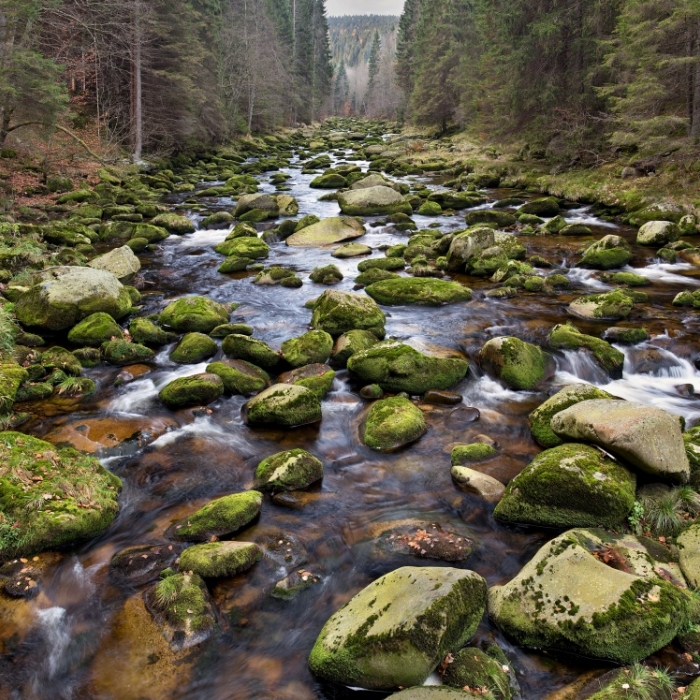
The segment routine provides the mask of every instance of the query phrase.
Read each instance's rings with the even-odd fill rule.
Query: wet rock
[[[636,241],[638,245],[661,246],[679,239],[681,235],[680,230],[676,224],[668,221],[647,221],[639,230],[637,234]]]
[[[333,265],[328,265],[323,267],[314,269],[310,275],[310,280],[315,283],[331,286],[337,284],[342,280],[344,276],[337,266]]]
[[[189,218],[170,212],[157,215],[150,223],[153,225],[164,228],[171,234],[182,235],[195,232],[195,225]]]
[[[556,350],[589,350],[600,366],[613,378],[621,379],[625,357],[623,353],[613,347],[606,341],[596,337],[583,334],[571,323],[555,325],[548,338],[549,347]]]
[[[239,198],[234,212],[234,216],[239,219],[245,215],[256,210],[264,212],[263,220],[266,218],[276,218],[279,214],[279,206],[276,198],[268,194],[260,193],[248,194],[243,195]]]
[[[553,359],[539,347],[513,337],[499,337],[488,341],[482,348],[479,355],[479,363],[483,370],[492,376],[500,380],[508,387],[515,390],[530,390],[534,389],[553,374]]]
[[[700,289],[692,292],[686,290],[677,294],[672,301],[673,306],[700,308]]]
[[[280,355],[264,342],[241,334],[229,334],[224,339],[222,345],[223,352],[229,357],[246,361],[266,370],[274,369],[280,360]]]
[[[214,250],[218,253],[227,257],[227,259],[236,259],[252,261],[264,259],[268,257],[269,253],[269,246],[263,241],[256,237],[242,236],[235,235],[233,238],[229,237],[221,243],[215,246]]]
[[[533,437],[544,448],[555,447],[564,442],[551,428],[551,419],[558,413],[567,408],[583,401],[598,399],[615,399],[612,395],[594,386],[586,384],[573,384],[565,387],[547,400],[531,413],[528,418]]]
[[[384,392],[381,387],[377,384],[371,384],[361,388],[360,392],[360,396],[365,399],[372,400],[382,399],[384,396]]]
[[[246,526],[260,514],[263,496],[260,492],[252,490],[233,494],[216,499],[212,501],[180,521],[173,526],[172,531],[176,539],[183,541],[206,542],[212,539],[231,535]]]
[[[350,217],[331,217],[303,228],[286,239],[287,246],[296,247],[317,247],[331,245],[355,239],[365,234],[365,228],[360,220]]]
[[[405,267],[405,260],[401,257],[394,257],[389,256],[385,257],[381,257],[364,260],[357,265],[359,272],[366,272],[375,269],[387,271],[396,270],[403,270]],[[392,277],[393,280],[399,277]]]
[[[134,278],[141,268],[140,261],[129,246],[122,246],[92,259],[87,265],[94,269],[103,270],[112,273],[124,284],[128,283]]]
[[[495,242],[495,233],[493,229],[486,227],[480,227],[455,235],[450,245],[447,255],[447,260],[448,270],[457,271],[464,271],[466,265],[473,259],[477,257],[485,250],[494,246]]]
[[[501,521],[552,527],[617,527],[624,523],[634,504],[636,483],[634,474],[618,463],[604,456],[600,450],[586,445],[566,444],[542,452],[510,482],[503,497],[494,512],[494,516]]]
[[[208,334],[213,338],[223,338],[231,334],[238,334],[252,336],[254,332],[252,326],[241,323],[227,323],[216,327]]]
[[[393,187],[394,183],[385,179],[380,173],[371,173],[365,177],[364,177],[351,185],[350,189],[353,190],[366,189],[372,187],[384,186],[385,187]]]
[[[634,307],[634,298],[624,290],[615,290],[610,292],[583,296],[576,299],[569,304],[569,310],[575,315],[585,319],[618,320],[626,318]]]
[[[345,368],[350,357],[358,352],[365,350],[375,345],[379,342],[376,336],[372,332],[361,330],[352,330],[342,335],[336,340],[331,353],[331,365],[335,367]]]
[[[455,650],[471,638],[479,624],[485,608],[486,582],[474,572],[446,567],[438,568],[403,567],[384,576],[368,586],[330,618],[322,630],[310,654],[309,665],[313,673],[324,680],[371,689],[385,689],[422,684],[449,651]]]
[[[198,575],[185,573],[169,575],[145,593],[146,606],[161,629],[164,636],[174,649],[186,649],[197,645],[209,638],[216,628],[216,618],[207,588],[203,580]]]
[[[58,369],[68,375],[77,376],[81,375],[82,367],[75,355],[66,349],[59,346],[55,346],[41,353],[41,364],[47,372]]]
[[[461,689],[465,687],[476,689],[487,689],[495,700],[509,700],[512,696],[509,678],[509,667],[503,663],[502,654],[494,658],[477,647],[468,647],[458,651],[447,666],[443,679],[444,685]]]
[[[9,597],[30,600],[37,596],[43,588],[43,580],[46,570],[60,562],[62,555],[54,552],[48,552],[29,558],[22,557],[9,562],[0,567],[0,585],[2,589]]]
[[[191,296],[179,299],[165,307],[160,316],[160,322],[165,326],[179,332],[191,332],[210,333],[216,326],[229,322],[229,311],[225,306],[203,296]]]
[[[311,390],[321,401],[331,389],[335,377],[335,373],[328,365],[316,363],[301,367],[279,375],[277,381],[280,384],[289,384],[301,386]]]
[[[327,332],[320,330],[314,330],[306,333],[298,338],[291,339],[284,342],[281,347],[281,354],[283,359],[288,363],[294,367],[300,367],[311,364],[320,363],[324,363],[329,359],[333,346],[333,339]]]
[[[450,562],[465,561],[474,550],[475,544],[473,540],[457,533],[445,530],[437,523],[415,523],[398,525],[382,531],[376,536],[375,545],[380,551],[395,554],[410,555],[422,558],[432,559]]]
[[[172,545],[139,545],[127,548],[122,550],[112,557],[109,567],[109,578],[118,585],[128,584],[135,586],[141,586],[156,580],[163,569],[171,567],[178,556],[179,548]]]
[[[423,402],[434,405],[440,405],[453,406],[462,403],[463,399],[462,395],[452,392],[433,389],[427,391],[423,397]]]
[[[584,252],[581,260],[578,266],[606,270],[622,267],[628,263],[632,258],[631,247],[624,238],[616,235],[608,235],[589,246]]]
[[[335,338],[351,330],[368,330],[380,339],[384,337],[385,316],[374,300],[362,294],[332,290],[326,290],[314,304],[311,322],[313,328],[325,331]]]
[[[655,572],[661,565],[645,545],[649,542],[631,536],[611,535],[601,530],[577,530],[566,532],[545,545],[510,583],[489,590],[489,615],[504,633],[521,646],[566,651],[594,658],[608,659],[620,663],[637,662],[668,644],[687,620],[688,602],[686,593]]]
[[[270,383],[270,377],[264,370],[249,362],[233,359],[207,364],[206,371],[222,378],[225,394],[241,394],[247,396],[253,395],[267,388]]]
[[[498,480],[490,476],[468,467],[456,465],[451,468],[451,475],[456,484],[461,490],[478,496],[487,501],[496,503],[500,500],[505,490],[505,486]]]
[[[458,445],[453,448],[451,452],[451,462],[452,466],[463,465],[485,461],[497,456],[497,451],[493,445],[482,442],[475,442],[475,443],[464,445]]]
[[[684,576],[689,585],[696,590],[700,588],[700,525],[694,523],[678,537],[677,542],[678,548],[680,553],[679,558],[680,565]]]
[[[130,322],[129,331],[133,342],[148,346],[162,346],[172,341],[176,337],[157,326],[152,320],[145,318],[137,318]]]
[[[4,363],[0,365],[0,394],[4,399],[0,408],[0,415],[9,412],[12,402],[14,402],[21,385],[28,380],[29,376],[27,370],[15,363]]]
[[[421,685],[394,693],[387,698],[391,700],[466,700],[470,698],[482,697],[481,691],[474,693],[460,689],[451,688],[446,686],[423,686]]]
[[[354,190],[349,190],[338,195],[338,202],[343,213],[352,216],[388,215],[401,212],[409,215],[413,212],[411,206],[396,190],[382,185]]]
[[[292,270],[279,266],[273,266],[263,270],[258,273],[252,283],[260,286],[277,285],[289,288],[297,288],[302,286],[303,282]]]
[[[80,453],[72,448],[57,449],[49,443],[22,433],[7,431],[0,433],[0,463],[4,466],[3,483],[2,536],[0,540],[0,561],[87,540],[100,534],[108,527],[118,512],[118,496],[121,489],[121,480],[106,470],[97,459]]]
[[[390,305],[401,305],[410,304],[426,306],[438,306],[471,300],[472,294],[470,289],[456,282],[425,278],[395,278],[376,282],[367,286],[366,293],[381,304]]]
[[[558,200],[553,197],[546,197],[532,200],[519,208],[519,213],[533,215],[541,217],[555,217],[561,212]]]
[[[425,201],[419,208],[416,213],[423,216],[440,216],[442,213],[442,208],[438,202],[432,201]]]
[[[649,334],[645,328],[610,327],[604,332],[603,337],[609,342],[618,344],[631,345],[643,342],[650,338]]]
[[[216,578],[231,577],[249,569],[262,558],[262,550],[254,543],[235,541],[237,542],[228,541],[224,542],[212,542],[191,546],[185,549],[180,556],[179,569],[184,572],[191,572],[203,578]]]
[[[369,246],[358,243],[347,243],[340,246],[331,253],[332,257],[343,259],[367,255],[371,254],[372,250]]]
[[[472,211],[466,214],[465,219],[467,226],[471,226],[477,224],[488,224],[497,227],[506,227],[511,226],[516,223],[516,216],[511,212],[502,210],[490,209],[481,209]]]
[[[404,392],[415,395],[423,394],[431,389],[446,390],[464,378],[468,369],[468,362],[461,358],[455,357],[445,358],[425,355],[407,345],[393,341],[385,341],[351,356],[347,365],[352,374],[360,381],[367,384],[378,384],[385,392]]]
[[[291,600],[304,591],[321,581],[320,576],[304,569],[300,569],[281,580],[277,582],[272,591],[271,596],[279,600]]]
[[[61,331],[72,327],[85,317],[97,312],[105,312],[117,320],[128,314],[132,304],[128,291],[113,274],[106,271],[80,267],[59,267],[49,269],[41,273],[41,281],[22,294],[17,301],[15,310],[18,320],[25,326],[42,328],[51,331]]]
[[[561,437],[592,442],[643,471],[675,481],[685,482],[689,479],[690,473],[679,422],[677,418],[657,408],[633,402],[598,399],[578,403],[556,414],[550,421],[551,429]]]
[[[194,332],[192,333],[187,333],[173,350],[170,355],[170,359],[174,362],[182,364],[196,364],[201,362],[207,358],[213,356],[218,351],[218,347],[215,341],[206,334]]]
[[[673,367],[677,367],[677,361],[675,357],[670,355],[659,348],[653,347],[638,347],[630,349],[628,356],[630,361],[631,366],[630,371],[636,374],[656,374],[669,371]]]
[[[219,211],[204,218],[201,223],[202,228],[207,229],[223,229],[233,226],[234,218],[230,213],[223,211]]]
[[[136,343],[131,343],[124,340],[117,339],[106,342],[102,344],[101,351],[105,361],[118,366],[123,366],[145,362],[153,359],[154,353],[151,349],[143,345]]]
[[[422,412],[408,399],[396,397],[387,399],[382,399],[373,403],[366,416],[362,430],[362,440],[369,447],[375,450],[385,452],[393,451],[418,440],[427,432],[427,426]]]
[[[211,373],[203,373],[176,379],[166,385],[159,393],[159,397],[165,405],[174,410],[190,406],[206,405],[220,398],[224,392],[224,382],[218,375]]]
[[[117,338],[123,338],[123,332],[121,328],[109,314],[103,312],[99,312],[90,315],[74,326],[68,333],[68,340],[75,345],[99,347],[105,342]]]
[[[256,486],[259,490],[272,492],[302,490],[323,478],[323,465],[321,461],[307,451],[300,449],[295,449],[278,453],[265,459],[257,466],[255,474]]]
[[[345,177],[336,172],[329,171],[315,178],[310,182],[309,186],[313,188],[322,189],[337,189],[347,187],[348,182]]]
[[[299,211],[299,205],[296,199],[289,195],[282,194],[277,196],[276,198],[279,209],[279,216],[296,216]]]
[[[282,384],[275,384],[248,401],[244,408],[246,421],[251,425],[272,425],[284,427],[293,427],[310,424],[320,421],[322,416],[320,400],[314,392],[302,386]]]

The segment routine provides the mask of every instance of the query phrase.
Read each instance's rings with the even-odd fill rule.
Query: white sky
[[[374,14],[383,15],[400,15],[404,4],[404,0],[326,0],[327,16],[356,15]]]

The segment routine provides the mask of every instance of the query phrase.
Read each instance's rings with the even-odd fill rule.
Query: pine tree
[[[381,43],[379,33],[375,29],[368,65],[368,85],[365,97],[365,109],[368,110],[371,102],[375,96],[376,82],[379,71],[379,63],[381,47]]]

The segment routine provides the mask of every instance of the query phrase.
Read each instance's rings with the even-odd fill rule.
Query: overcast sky
[[[404,4],[404,0],[326,0],[327,16],[354,15],[377,14],[386,15],[400,15]]]

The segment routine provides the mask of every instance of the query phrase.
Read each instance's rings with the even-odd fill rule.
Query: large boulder
[[[608,458],[598,449],[585,445],[569,443],[542,452],[509,483],[505,493],[494,512],[496,518],[503,521],[550,527],[618,527],[624,523],[634,504],[636,481],[634,474],[618,463]]]
[[[419,440],[427,431],[427,426],[422,412],[408,399],[400,397],[393,397],[374,402],[366,415],[362,431],[363,442],[372,449],[383,452],[391,452]]]
[[[277,383],[282,384],[293,384],[307,388],[317,395],[320,400],[324,398],[330,390],[333,384],[335,377],[335,371],[325,364],[319,363],[315,363],[299,367],[283,373],[278,376]]]
[[[180,235],[195,232],[195,225],[188,217],[176,214],[172,212],[168,212],[160,214],[153,219],[150,223],[155,226],[164,228],[170,233]]]
[[[401,305],[410,304],[426,306],[438,306],[471,300],[472,293],[470,289],[456,282],[436,279],[422,278],[406,278],[401,277],[394,279],[387,279],[370,284],[366,289],[367,294],[380,304],[391,305]]]
[[[631,261],[632,255],[630,246],[625,239],[619,236],[610,234],[589,246],[584,252],[581,260],[579,264],[582,267],[605,270],[622,267]]]
[[[229,311],[224,305],[202,296],[191,296],[181,298],[167,305],[160,316],[160,324],[179,332],[192,332],[209,333],[217,326],[229,322]]]
[[[57,267],[44,271],[40,276],[41,281],[22,294],[16,302],[16,316],[23,325],[51,331],[61,331],[72,327],[82,319],[96,312],[104,312],[116,319],[122,318],[129,313],[132,303],[128,291],[112,273],[87,267]]]
[[[423,394],[431,389],[446,390],[464,378],[468,369],[468,362],[462,358],[454,357],[445,358],[426,355],[407,345],[394,341],[386,341],[355,353],[348,359],[347,366],[351,373],[364,384],[377,384],[385,391],[394,393],[405,392],[415,395]]]
[[[365,227],[358,219],[350,217],[331,217],[306,227],[293,234],[286,241],[286,245],[294,247],[316,247],[336,244],[341,242],[355,239],[365,234]]]
[[[222,379],[225,393],[230,394],[241,394],[247,396],[253,395],[270,386],[270,377],[264,370],[249,362],[237,359],[229,359],[208,364],[205,371],[217,375]]]
[[[293,427],[315,423],[321,420],[322,415],[320,401],[317,395],[309,389],[299,385],[275,384],[248,401],[244,407],[246,421],[251,425]]]
[[[131,281],[139,271],[141,267],[140,261],[129,246],[123,246],[112,250],[91,260],[87,265],[91,268],[110,272],[116,276],[122,283],[127,283]]]
[[[225,541],[223,542],[211,542],[190,546],[181,553],[179,564],[181,571],[191,572],[203,578],[212,578],[231,577],[249,569],[262,558],[263,552],[259,546],[249,542]]]
[[[661,247],[671,242],[677,241],[681,237],[681,232],[678,226],[674,223],[667,221],[650,221],[641,226],[637,234],[636,240],[637,244],[650,246]]]
[[[261,513],[263,495],[258,491],[252,490],[232,494],[215,499],[188,516],[173,524],[173,535],[181,541],[206,542],[216,538],[229,536],[246,526]]]
[[[97,312],[87,317],[74,326],[68,333],[68,340],[77,345],[99,347],[103,343],[111,340],[115,338],[123,338],[123,331],[113,318],[109,314],[102,312]]]
[[[457,650],[472,637],[483,615],[486,595],[486,583],[482,577],[471,571],[445,567],[436,568],[402,567],[378,579],[361,591],[329,619],[319,635],[309,657],[309,665],[313,673],[322,679],[346,685],[374,689],[390,689],[421,684],[449,652]]]
[[[688,621],[688,595],[671,581],[679,581],[675,566],[666,564],[667,553],[662,560],[654,558],[659,546],[652,541],[627,535],[612,535],[600,530],[570,530],[545,545],[511,582],[489,589],[488,613],[503,632],[521,646],[566,651],[584,656],[626,663],[636,662],[655,652],[670,642]]]
[[[485,250],[494,247],[495,243],[495,233],[493,229],[486,227],[479,227],[455,235],[450,245],[447,255],[448,269],[454,271],[464,271],[466,265],[476,258]]]
[[[91,539],[106,530],[117,514],[121,481],[102,466],[99,461],[72,448],[59,449],[47,442],[19,432],[0,432],[0,463],[3,467],[0,479],[0,561]]]
[[[11,411],[11,405],[15,400],[20,387],[29,377],[27,370],[15,363],[0,363],[0,416]]]
[[[551,429],[560,437],[594,443],[645,472],[671,480],[685,482],[690,478],[690,469],[678,418],[652,406],[625,401],[597,399],[578,403],[556,414],[550,421]]]
[[[310,453],[302,449],[294,449],[271,455],[259,463],[255,471],[256,488],[263,490],[275,492],[297,490],[303,489],[323,478],[323,465],[321,461]]]
[[[159,393],[159,397],[170,409],[177,409],[189,406],[206,405],[220,398],[224,392],[224,383],[218,375],[211,373],[202,373],[176,379],[167,384]]]
[[[682,571],[687,582],[695,590],[700,589],[700,524],[693,524],[677,538],[677,544],[680,551],[679,560]]]
[[[215,341],[206,334],[195,332],[185,334],[177,345],[170,354],[170,359],[174,362],[182,364],[197,364],[214,355],[218,351],[218,347]]]
[[[313,307],[311,323],[313,328],[323,330],[335,338],[351,330],[366,330],[381,338],[384,337],[385,316],[374,300],[363,294],[333,290],[326,290],[316,301]]]
[[[358,330],[352,330],[338,337],[332,349],[330,364],[335,367],[345,368],[350,357],[358,352],[365,350],[377,344],[379,341],[375,335],[368,331]]]
[[[308,332],[297,338],[290,339],[282,343],[281,348],[281,354],[283,359],[291,365],[296,368],[311,364],[320,363],[324,363],[329,359],[333,346],[333,339],[327,332],[320,330],[315,330]]]
[[[238,333],[234,333],[226,336],[223,341],[222,348],[225,354],[229,357],[251,363],[266,370],[270,370],[276,367],[280,358],[279,354],[262,340],[252,338],[246,335]]]
[[[409,215],[413,212],[411,205],[405,200],[403,196],[391,187],[382,185],[343,192],[338,195],[338,202],[343,213],[352,216],[388,215],[401,212]]]
[[[483,346],[479,354],[479,364],[486,373],[500,380],[508,387],[515,390],[533,390],[553,374],[554,366],[552,358],[539,347],[526,342],[514,337],[499,337],[490,340]]]
[[[594,386],[586,384],[567,385],[529,414],[530,429],[535,440],[542,446],[546,448],[556,447],[564,442],[551,428],[551,419],[558,413],[580,402],[595,399],[614,399],[612,395]]]
[[[276,217],[279,213],[279,206],[275,197],[271,195],[262,193],[246,194],[241,196],[238,201],[233,215],[238,218],[254,210],[259,210],[265,212],[268,218]]]
[[[634,297],[623,290],[617,289],[609,292],[582,296],[572,301],[569,305],[570,312],[576,316],[586,319],[597,320],[620,320],[626,318],[634,308]]]

